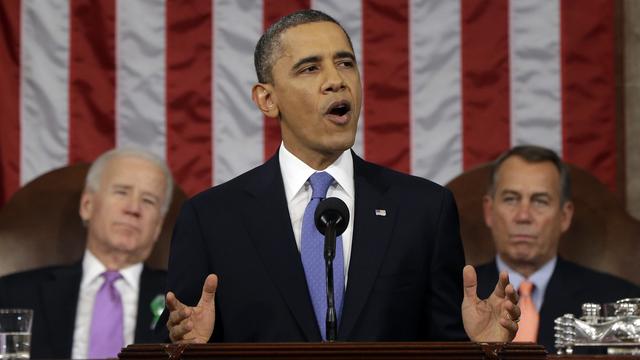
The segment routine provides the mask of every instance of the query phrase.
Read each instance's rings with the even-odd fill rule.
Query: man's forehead
[[[339,49],[343,51],[353,52],[348,39],[342,28],[333,22],[323,21],[321,22],[314,22],[297,25],[286,30],[279,36],[279,57],[289,55],[314,51],[312,48],[316,45],[323,45],[329,42],[333,49]],[[336,41],[336,37],[340,38],[342,43]]]
[[[496,173],[496,186],[500,192],[507,191],[513,191],[518,192],[526,190],[538,193],[552,193],[559,192],[560,176],[559,172],[553,163],[549,161],[539,162],[529,162],[518,157],[514,157],[505,160]]]
[[[525,187],[506,185],[508,186],[503,186],[499,187],[498,192],[501,195],[507,195],[530,196],[553,196],[552,189],[547,187],[537,188],[539,189],[533,188],[525,188]]]
[[[511,156],[503,161],[497,170],[498,173],[513,175],[522,175],[526,172],[540,174],[550,177],[560,177],[559,171],[553,162],[549,161],[529,161],[519,156]]]
[[[109,181],[112,183],[120,182],[120,183],[143,176],[146,180],[145,182],[164,182],[164,173],[158,165],[147,159],[135,156],[120,156],[112,159],[106,164],[102,176],[102,181]]]

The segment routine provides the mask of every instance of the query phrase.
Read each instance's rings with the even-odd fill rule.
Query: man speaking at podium
[[[345,202],[350,213],[347,229],[337,240],[334,274],[338,341],[394,341],[449,340],[510,341],[516,332],[519,313],[515,292],[504,273],[489,299],[482,301],[476,296],[476,276],[472,267],[465,268],[455,203],[449,191],[427,180],[399,173],[364,161],[350,150],[354,142],[361,105],[361,85],[359,71],[350,40],[344,29],[332,17],[314,10],[305,10],[285,16],[267,30],[257,44],[254,61],[259,82],[252,88],[252,98],[264,115],[278,119],[281,127],[282,143],[277,154],[264,164],[226,183],[205,191],[188,201],[183,208],[175,228],[171,248],[168,281],[167,308],[164,314],[171,342],[199,343],[212,341],[239,342],[326,341],[325,316],[326,309],[325,270],[319,243],[324,240],[313,224],[313,211],[319,199],[336,196]]]

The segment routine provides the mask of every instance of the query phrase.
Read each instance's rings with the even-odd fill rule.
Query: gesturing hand
[[[166,296],[167,307],[170,312],[167,324],[171,341],[175,343],[207,343],[212,334],[215,322],[215,293],[217,288],[218,280],[216,274],[209,274],[205,280],[201,297],[198,303],[195,307],[188,306],[180,302],[172,292],[168,292]]]
[[[465,330],[470,339],[477,342],[507,342],[513,339],[518,329],[518,323],[520,316],[520,310],[517,304],[517,295],[513,286],[509,282],[508,275],[505,271],[500,273],[498,282],[493,292],[487,299],[482,300],[477,297],[477,278],[475,270],[472,266],[468,265],[463,269],[464,296],[462,307],[462,317]]]

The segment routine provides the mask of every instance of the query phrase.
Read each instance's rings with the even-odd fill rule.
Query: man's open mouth
[[[351,109],[351,104],[347,101],[340,101],[332,104],[329,108],[326,113],[329,115],[339,116],[339,117],[343,116],[348,113]]]

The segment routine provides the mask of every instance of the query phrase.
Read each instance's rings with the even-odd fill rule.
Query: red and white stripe
[[[614,0],[370,0],[352,1],[330,0],[180,0],[10,0],[0,2],[0,189],[0,205],[19,187],[46,171],[80,161],[90,161],[112,146],[142,146],[167,159],[178,183],[190,194],[227,180],[265,161],[280,143],[277,120],[264,118],[251,101],[250,90],[255,80],[252,51],[263,30],[279,17],[292,11],[310,7],[327,12],[343,24],[351,36],[363,78],[363,109],[354,150],[368,160],[444,183],[470,167],[490,160],[512,145],[530,143],[543,145],[558,151],[568,161],[588,169],[613,189],[617,180],[615,103]]]

